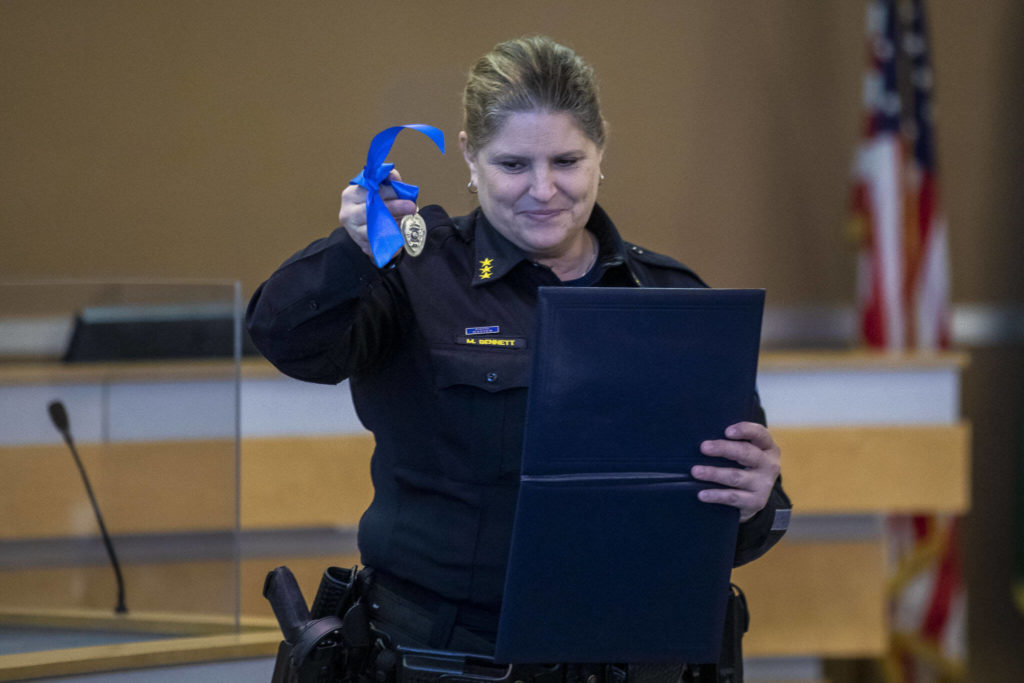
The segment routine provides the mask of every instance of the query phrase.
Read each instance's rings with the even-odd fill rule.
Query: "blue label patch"
[[[500,327],[496,325],[491,326],[486,326],[467,328],[465,330],[465,335],[469,336],[476,335],[496,334],[500,332]]]

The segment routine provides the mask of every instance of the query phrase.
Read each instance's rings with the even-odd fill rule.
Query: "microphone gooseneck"
[[[117,602],[115,608],[115,613],[123,614],[127,612],[123,577],[111,539],[107,530],[98,504],[85,469],[75,447],[70,431],[69,419],[65,406],[60,400],[48,403],[48,411],[52,422],[67,444],[80,474],[95,515],[107,553],[115,574],[117,589]]]

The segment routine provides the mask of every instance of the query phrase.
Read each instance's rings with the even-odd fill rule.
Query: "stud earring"
[[[478,194],[478,188],[471,179],[467,184],[467,189],[470,194]]]

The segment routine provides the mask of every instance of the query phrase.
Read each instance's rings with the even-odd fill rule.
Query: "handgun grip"
[[[310,620],[310,614],[303,596],[294,576],[288,567],[281,566],[268,573],[264,584],[263,595],[269,601],[286,641],[294,645],[299,634]]]

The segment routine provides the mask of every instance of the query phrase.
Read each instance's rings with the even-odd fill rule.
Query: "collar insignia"
[[[493,258],[486,258],[480,261],[480,269],[478,275],[480,279],[488,279],[492,277]]]

